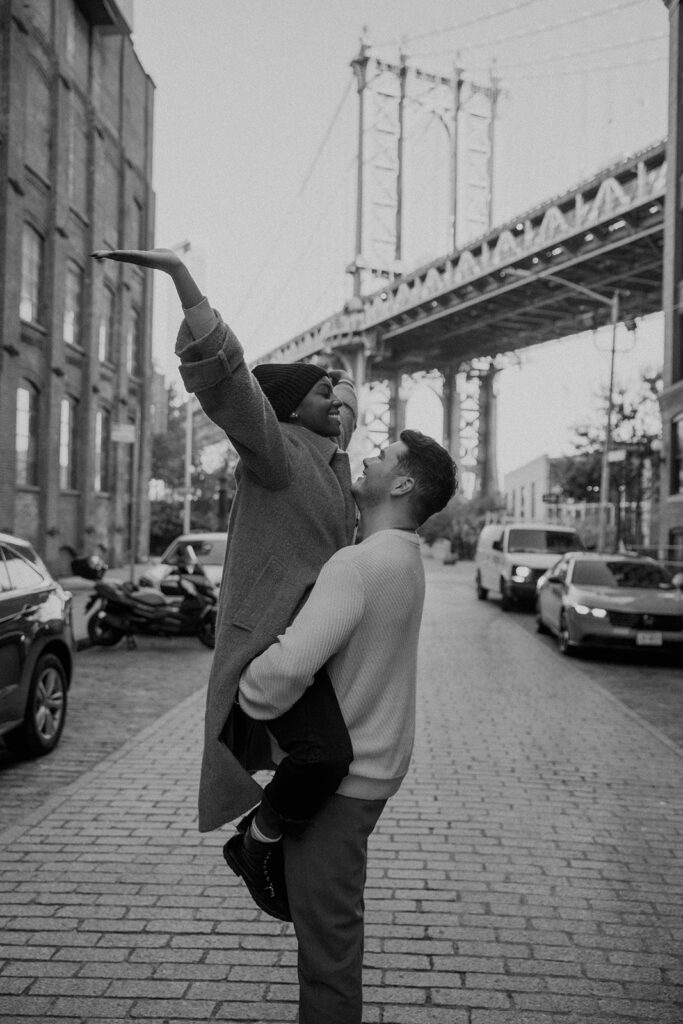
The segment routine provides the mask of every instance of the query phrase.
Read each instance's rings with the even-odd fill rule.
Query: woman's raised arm
[[[202,294],[186,266],[176,252],[170,249],[159,248],[151,250],[136,250],[132,249],[110,250],[97,250],[90,255],[98,261],[106,259],[129,263],[149,269],[162,271],[170,275],[174,284],[183,309],[188,309],[198,304],[203,298]]]

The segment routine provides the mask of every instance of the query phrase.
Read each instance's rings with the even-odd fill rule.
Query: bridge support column
[[[456,381],[457,369],[456,365],[450,365],[442,369],[443,385],[442,395],[443,417],[443,445],[449,452],[454,460],[458,463],[461,455],[461,432],[460,427],[461,411],[461,403]]]
[[[499,489],[497,463],[497,401],[494,389],[495,376],[497,371],[492,363],[487,371],[481,374],[479,382],[479,413],[477,459],[477,477],[476,490],[478,495],[488,497],[496,493]]]
[[[406,399],[402,394],[401,384],[402,384],[403,373],[401,369],[395,370],[389,381],[389,437],[388,439],[390,443],[398,440],[400,432],[405,429],[406,413]]]
[[[348,359],[350,366],[350,371],[355,383],[356,389],[359,396],[367,380],[367,355],[365,345],[361,344],[349,354]]]

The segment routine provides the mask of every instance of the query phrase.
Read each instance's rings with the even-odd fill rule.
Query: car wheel
[[[39,659],[34,668],[29,687],[25,717],[22,726],[7,737],[10,746],[17,752],[27,753],[36,757],[49,753],[58,744],[64,725],[67,706],[67,673],[61,661],[53,654],[45,654]]]
[[[104,611],[98,610],[88,619],[87,628],[89,638],[93,644],[106,647],[113,646],[119,642],[124,635],[122,631],[107,624]]]
[[[477,572],[476,583],[476,592],[478,600],[483,601],[487,599],[488,595],[488,588],[483,587],[481,584],[481,576],[479,572]]]
[[[201,642],[206,646],[212,649],[215,648],[215,637],[216,615],[216,610],[212,609],[199,623],[197,634]]]
[[[562,613],[560,620],[558,635],[558,645],[560,653],[566,656],[573,656],[575,652],[575,648],[571,645],[570,640],[569,628],[567,624],[566,615]]]
[[[501,603],[501,607],[503,611],[508,611],[512,609],[513,605],[513,600],[510,594],[507,586],[504,580],[502,578],[500,583]]]

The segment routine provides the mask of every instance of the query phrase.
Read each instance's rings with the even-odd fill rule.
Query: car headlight
[[[532,574],[532,570],[529,566],[522,565],[512,567],[512,581],[522,583],[528,582]]]
[[[582,604],[577,604],[573,606],[575,612],[580,615],[591,615],[597,618],[606,618],[608,613],[606,609],[598,607],[592,607]]]

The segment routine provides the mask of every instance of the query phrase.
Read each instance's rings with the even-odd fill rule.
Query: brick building
[[[134,534],[138,556],[145,556],[149,529],[148,493],[151,390],[151,288],[138,268],[90,260],[92,250],[116,247],[149,247],[153,242],[154,199],[151,180],[154,86],[135,54],[130,38],[132,0],[0,0],[0,164],[3,186],[0,196],[0,447],[0,527],[30,539],[54,571],[66,573],[73,553],[99,551],[114,566],[129,557]],[[133,433],[137,444],[116,440]]]
[[[682,65],[683,33],[683,14],[679,0],[663,0],[669,10],[670,28],[669,92],[669,115],[667,153],[667,177],[664,234],[663,302],[665,322],[664,385],[660,400],[666,465],[662,477],[660,553],[671,561],[683,562],[683,254],[683,69]]]

